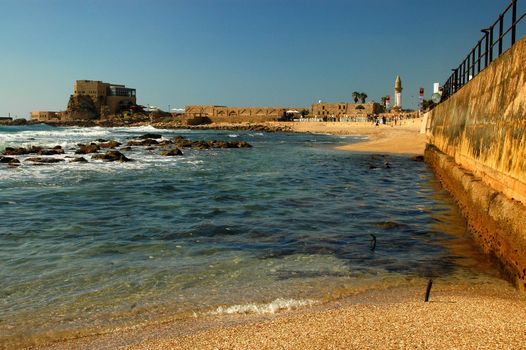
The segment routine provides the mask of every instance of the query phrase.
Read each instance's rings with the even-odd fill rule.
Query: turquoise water
[[[497,274],[468,238],[465,224],[454,205],[424,163],[414,162],[406,157],[363,154],[336,150],[334,146],[355,142],[360,138],[304,134],[171,130],[155,130],[151,128],[54,128],[47,126],[27,127],[0,127],[0,151],[8,146],[61,145],[67,152],[61,158],[73,155],[75,145],[100,139],[126,141],[148,132],[161,133],[166,140],[180,135],[195,140],[246,140],[255,147],[248,149],[185,150],[183,157],[162,157],[158,151],[138,147],[124,153],[135,161],[127,163],[63,163],[39,166],[24,162],[17,168],[0,163],[0,344],[22,343],[30,338],[72,336],[150,320],[192,317],[213,313],[275,310],[324,301],[366,290],[421,282],[430,277],[440,278],[449,283],[464,281],[487,283]],[[378,238],[375,250],[371,249],[371,234]]]

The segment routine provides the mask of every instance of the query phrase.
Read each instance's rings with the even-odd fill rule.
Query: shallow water
[[[171,130],[155,130],[151,128],[53,128],[46,126],[27,127],[0,127],[0,151],[7,146],[62,145],[71,156],[76,144],[103,138],[125,142],[146,132],[158,132],[168,139],[180,135],[195,140],[207,139],[246,140],[255,147],[248,149],[184,150],[184,157],[161,157],[158,151],[137,147],[125,154],[136,161],[128,163],[68,163],[40,166],[24,163],[15,169],[0,163],[0,344],[22,343],[30,338],[68,336],[109,329],[120,325],[167,318],[198,317],[202,314],[240,312],[265,312],[330,300],[366,290],[419,283],[430,276],[448,282],[494,283],[497,273],[468,238],[465,224],[457,209],[424,163],[414,162],[406,157],[363,154],[334,150],[336,145],[353,142],[359,138],[304,134]],[[372,234],[376,237],[376,248],[371,250]]]

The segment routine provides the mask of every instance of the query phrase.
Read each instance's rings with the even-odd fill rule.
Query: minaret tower
[[[395,96],[395,102],[394,107],[398,107],[398,108],[402,109],[402,90],[403,90],[401,81],[400,76],[397,76],[395,82],[394,90]]]

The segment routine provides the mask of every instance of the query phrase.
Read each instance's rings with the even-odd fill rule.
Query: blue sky
[[[332,101],[350,101],[353,90],[367,92],[369,99],[380,100],[380,96],[391,95],[396,75],[401,75],[404,87],[404,107],[416,107],[419,86],[424,86],[429,98],[433,81],[443,82],[481,36],[479,30],[492,23],[510,1],[506,0],[364,0],[171,0],[0,0],[0,117],[9,114],[27,118],[30,110],[64,110],[76,79],[88,79],[123,84],[137,89],[138,103],[159,106],[164,109],[193,104],[213,104],[247,106],[308,106],[317,100]]]

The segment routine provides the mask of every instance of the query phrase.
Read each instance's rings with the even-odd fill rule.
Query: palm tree
[[[365,103],[368,96],[366,93],[362,92],[360,94],[359,92],[359,97],[360,103]]]
[[[355,91],[352,93],[352,97],[355,103],[358,103],[358,101],[360,98],[360,93],[356,91]]]

